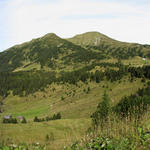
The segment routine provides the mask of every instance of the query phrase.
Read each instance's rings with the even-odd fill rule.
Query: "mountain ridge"
[[[73,38],[68,38],[67,40],[72,42],[76,44],[83,45],[81,44],[85,45],[93,44],[94,45],[99,45],[101,40],[103,41],[104,39],[104,41],[108,40],[110,42],[120,42],[118,41],[113,39],[99,32],[93,31],[89,32],[87,32],[82,34],[78,34],[72,37]],[[85,41],[82,41],[83,40]],[[80,42],[81,40],[81,43]]]
[[[47,70],[51,69],[53,70],[62,68],[66,69],[68,66],[68,69],[76,64],[79,64],[79,66],[85,63],[89,63],[93,61],[100,61],[103,59],[108,59],[112,58],[119,59],[127,59],[131,57],[137,56],[144,57],[150,57],[150,45],[144,45],[133,43],[127,43],[118,41],[111,38],[101,33],[97,32],[87,32],[82,34],[79,34],[71,38],[65,39],[58,36],[54,33],[49,33],[39,38],[33,39],[31,41],[16,45],[0,53],[0,71],[14,71],[19,69],[17,68],[21,68],[22,70],[41,69],[45,68]]]

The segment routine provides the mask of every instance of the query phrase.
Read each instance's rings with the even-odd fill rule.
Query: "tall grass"
[[[75,150],[77,149],[82,150],[86,149],[95,150],[108,150],[127,150],[125,149],[134,150],[146,150],[150,149],[150,127],[146,126],[146,120],[147,122],[150,116],[150,107],[147,107],[147,111],[142,114],[144,115],[138,114],[136,113],[141,111],[138,109],[142,110],[144,108],[142,104],[140,107],[134,107],[132,115],[131,113],[130,113],[124,117],[119,117],[122,115],[118,116],[119,115],[114,112],[112,112],[107,116],[107,120],[105,119],[102,124],[100,123],[95,127],[96,126],[91,126],[86,133],[83,139],[82,140],[75,143],[70,146],[65,148],[67,150]]]

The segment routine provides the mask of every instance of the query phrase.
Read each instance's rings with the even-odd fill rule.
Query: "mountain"
[[[25,149],[46,149],[59,150],[74,142],[70,149],[78,149],[78,144],[91,141],[92,143],[85,143],[88,148],[102,146],[114,147],[114,149],[131,149],[131,145],[137,147],[150,149],[146,144],[150,128],[150,112],[148,106],[150,107],[150,46],[133,43],[128,43],[117,41],[97,32],[88,32],[69,39],[62,39],[52,32],[44,36],[22,44],[14,46],[0,53],[0,136],[0,147],[9,149],[11,145],[16,148],[25,147]],[[90,140],[94,138],[98,130],[100,134],[98,138]],[[144,143],[141,147],[137,143],[141,144],[141,140],[144,136]],[[110,140],[111,136],[116,145],[108,145],[113,144]],[[19,118],[27,120],[22,122]],[[10,120],[6,120],[9,116]],[[102,139],[105,141],[98,141]],[[22,145],[19,143],[25,143]]]
[[[113,43],[117,42],[119,42],[115,40],[110,38],[105,35],[98,32],[88,32],[86,33],[80,34],[68,39],[67,40],[75,44],[83,46],[98,46],[105,42]]]
[[[3,52],[0,53],[0,71],[17,71],[38,70],[42,69],[47,70],[71,70],[79,68],[87,63],[91,63],[94,61],[100,61],[104,59],[109,59],[113,58],[118,59],[127,59],[136,56],[146,57],[150,57],[150,45],[143,45],[132,43],[126,43],[114,40],[100,33],[96,32],[88,32],[83,34],[77,35],[72,38],[68,39],[63,39],[59,37],[54,33],[50,33],[40,38],[34,39],[28,42],[18,45],[12,47]]]
[[[89,32],[81,34],[75,36],[72,38],[66,39],[69,41],[73,43],[81,46],[87,49],[89,49],[103,52],[105,54],[108,56],[121,59],[127,59],[130,57],[138,56],[145,57],[147,56],[150,57],[150,45],[143,45],[135,43],[131,43],[121,42],[111,38],[105,35],[98,32]]]
[[[57,62],[57,65],[61,66],[61,60],[64,64],[63,58],[65,54],[65,57],[68,53],[72,53],[77,50],[82,49],[80,46],[77,46],[72,43],[65,40],[52,33],[48,34],[46,34],[46,35],[42,37],[37,39],[33,39],[32,41],[24,43],[23,44],[12,47],[5,51],[1,53],[0,54],[0,71],[13,71],[18,68],[22,68],[22,70],[25,70],[27,67],[27,70],[34,69],[40,69],[44,67],[44,66],[51,67],[51,68],[54,67],[54,62],[56,65],[56,61],[59,60],[59,62]]]

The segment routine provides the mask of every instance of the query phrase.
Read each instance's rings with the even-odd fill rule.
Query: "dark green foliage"
[[[61,115],[60,112],[56,114],[56,119],[61,119]]]
[[[101,52],[94,52],[87,50],[84,49],[79,47],[80,49],[77,50],[79,51],[75,51],[77,52],[71,54],[64,57],[63,60],[65,60],[65,64],[69,63],[72,59],[73,61],[73,62],[77,63],[78,62],[90,62],[92,60],[100,60],[106,58],[108,58]]]
[[[147,88],[139,89],[137,93],[133,95],[126,97],[122,98],[118,104],[113,108],[116,113],[122,117],[128,117],[135,116],[139,118],[139,117],[143,115],[143,113],[147,111],[147,109],[150,104],[150,83],[148,83]]]
[[[13,95],[27,96],[25,95],[31,94],[35,92],[40,89],[40,90],[44,90],[45,87],[53,82],[62,82],[66,83],[67,82],[71,84],[77,84],[78,81],[86,82],[89,78],[91,81],[95,81],[98,83],[103,80],[105,76],[109,79],[109,80],[114,81],[121,78],[126,72],[127,71],[122,69],[124,68],[118,64],[102,63],[97,64],[97,63],[91,65],[78,70],[70,72],[61,72],[61,73],[59,78],[56,78],[56,73],[54,72],[35,71],[21,72],[1,72],[0,75],[0,95],[6,97],[9,93],[10,89],[11,91],[12,89]],[[105,66],[116,67],[120,67],[119,71],[108,70],[107,69],[105,73],[100,71],[96,71],[95,73],[90,73],[89,71],[98,65],[99,66],[107,67]],[[55,87],[51,90],[55,91]]]
[[[6,51],[0,53],[0,72],[5,71],[12,71],[21,66],[23,66],[22,62],[24,61],[28,61],[32,63],[25,65],[24,68],[33,63],[40,63],[42,69],[45,65],[46,66],[53,68],[55,67],[55,63],[54,59],[58,59],[59,54],[62,54],[67,53],[67,50],[71,50],[73,52],[80,51],[80,49],[84,49],[79,46],[77,46],[70,42],[66,40],[60,38],[54,34],[49,34],[41,38],[35,39],[31,41],[18,46],[15,46]]]
[[[53,93],[56,89],[54,88],[52,88]]]
[[[102,127],[104,124],[104,122],[106,122],[111,111],[110,103],[110,99],[108,95],[107,96],[106,91],[103,96],[103,101],[99,103],[95,112],[91,115],[93,123],[93,125],[97,127],[97,126],[101,125]]]
[[[76,142],[74,143],[70,146],[65,148],[64,150],[98,150],[126,150],[141,149],[146,150],[150,148],[149,142],[150,138],[150,134],[147,134],[145,130],[143,128],[139,127],[138,128],[137,134],[132,135],[128,136],[120,137],[121,138],[113,137],[98,136],[94,138],[93,137],[89,137],[89,140],[84,141],[84,143],[82,142]]]
[[[16,47],[12,47],[14,48],[11,48],[11,50],[3,52],[0,53],[0,72],[5,71],[12,71],[16,68],[21,66],[22,64],[21,62],[25,60],[24,56],[23,51],[18,50]],[[8,63],[11,61],[13,63]]]
[[[133,95],[127,97],[127,96],[122,98],[118,104],[112,108],[110,106],[110,100],[107,94],[105,93],[103,97],[103,101],[98,104],[97,109],[92,115],[91,115],[94,127],[96,127],[100,125],[103,126],[105,122],[106,123],[108,118],[111,113],[111,111],[115,112],[118,116],[122,118],[127,117],[131,119],[132,119],[134,116],[138,121],[143,114],[143,113],[147,112],[148,108],[149,105],[150,107],[150,82],[148,82],[147,87],[142,89],[139,89],[137,93]]]
[[[37,71],[17,72],[1,72],[0,75],[0,95],[4,97],[8,96],[10,91],[12,91],[14,96],[15,95],[24,96],[31,94],[32,94],[40,89],[40,90],[44,91],[45,86],[46,87],[53,82],[58,83],[66,83],[73,84],[77,85],[77,82],[81,81],[87,84],[88,80],[98,83],[106,79],[112,82],[116,81],[121,79],[128,74],[131,76],[130,81],[132,82],[134,78],[142,78],[144,81],[146,78],[150,78],[150,66],[146,66],[137,68],[134,67],[130,68],[119,63],[114,64],[108,63],[93,63],[93,64],[71,72],[61,72],[57,78],[56,77],[56,73],[54,72]],[[96,67],[94,66],[107,67],[116,67],[120,70],[116,70],[108,68],[103,72],[98,70],[94,73],[89,71]],[[55,87],[51,90],[55,91]]]
[[[18,123],[16,118],[12,118],[8,119],[3,118],[3,123],[10,123],[17,124]]]
[[[39,118],[36,116],[33,121],[36,122],[41,122],[45,121],[56,120],[61,119],[61,115],[59,111],[57,114],[55,114],[51,117],[48,116],[44,118]]]
[[[39,122],[39,120],[37,116],[36,115],[33,121],[35,122]]]
[[[59,111],[56,115],[55,113],[51,119],[52,120],[54,120],[61,119],[61,115]]]
[[[133,77],[142,78],[142,77],[150,79],[150,66],[142,66],[144,67],[140,67],[134,68],[136,67],[131,67],[128,69],[128,73],[129,71],[131,73],[131,77]]]
[[[46,138],[45,136],[46,141],[49,141],[49,135],[47,133]]]
[[[96,83],[98,83],[103,80],[104,80],[105,77],[109,80],[113,82],[113,81],[120,80],[123,76],[127,75],[127,66],[124,66],[117,63],[116,64],[104,63],[94,64],[94,63],[90,66],[88,66],[78,70],[70,72],[61,72],[61,76],[58,80],[63,82],[64,83],[77,84],[78,81],[82,81],[82,82],[86,83],[86,82],[89,78],[92,81],[96,81]],[[93,73],[88,72],[94,68],[96,67],[94,66],[100,66],[107,67],[105,66],[115,67],[119,67],[119,69],[120,70],[116,71],[112,69],[108,69],[104,72],[98,70],[94,73]]]
[[[55,73],[56,72],[47,72],[38,71],[34,72],[6,72],[0,73],[0,95],[7,97],[9,91],[11,90],[13,91],[13,95],[16,95],[25,96],[29,94],[33,93],[38,90],[44,88],[42,87],[46,87],[47,84],[50,84],[56,80]]]
[[[65,99],[62,95],[61,98],[62,101]]]
[[[24,117],[23,120],[20,122],[24,124],[27,123],[26,119]]]

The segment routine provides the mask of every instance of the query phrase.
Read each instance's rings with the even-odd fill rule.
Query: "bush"
[[[103,124],[106,120],[107,122],[108,116],[111,110],[110,105],[110,99],[108,95],[107,96],[106,91],[103,96],[103,101],[98,104],[96,112],[95,112],[91,115],[92,119],[93,125],[97,127],[99,125],[103,126]]]
[[[24,117],[23,120],[22,119],[21,123],[27,123],[26,119]]]
[[[62,102],[64,99],[64,97],[62,95],[61,98]]]
[[[34,122],[39,122],[39,120],[37,116],[36,117],[35,115]]]
[[[60,112],[56,114],[56,119],[61,119],[61,115]]]
[[[38,118],[37,115],[34,119],[34,122],[40,122],[54,120],[61,119],[61,115],[59,111],[57,114],[55,114],[51,117],[48,116],[44,118]]]
[[[8,119],[3,118],[3,123],[10,123],[17,124],[18,123],[16,118],[12,118]]]

